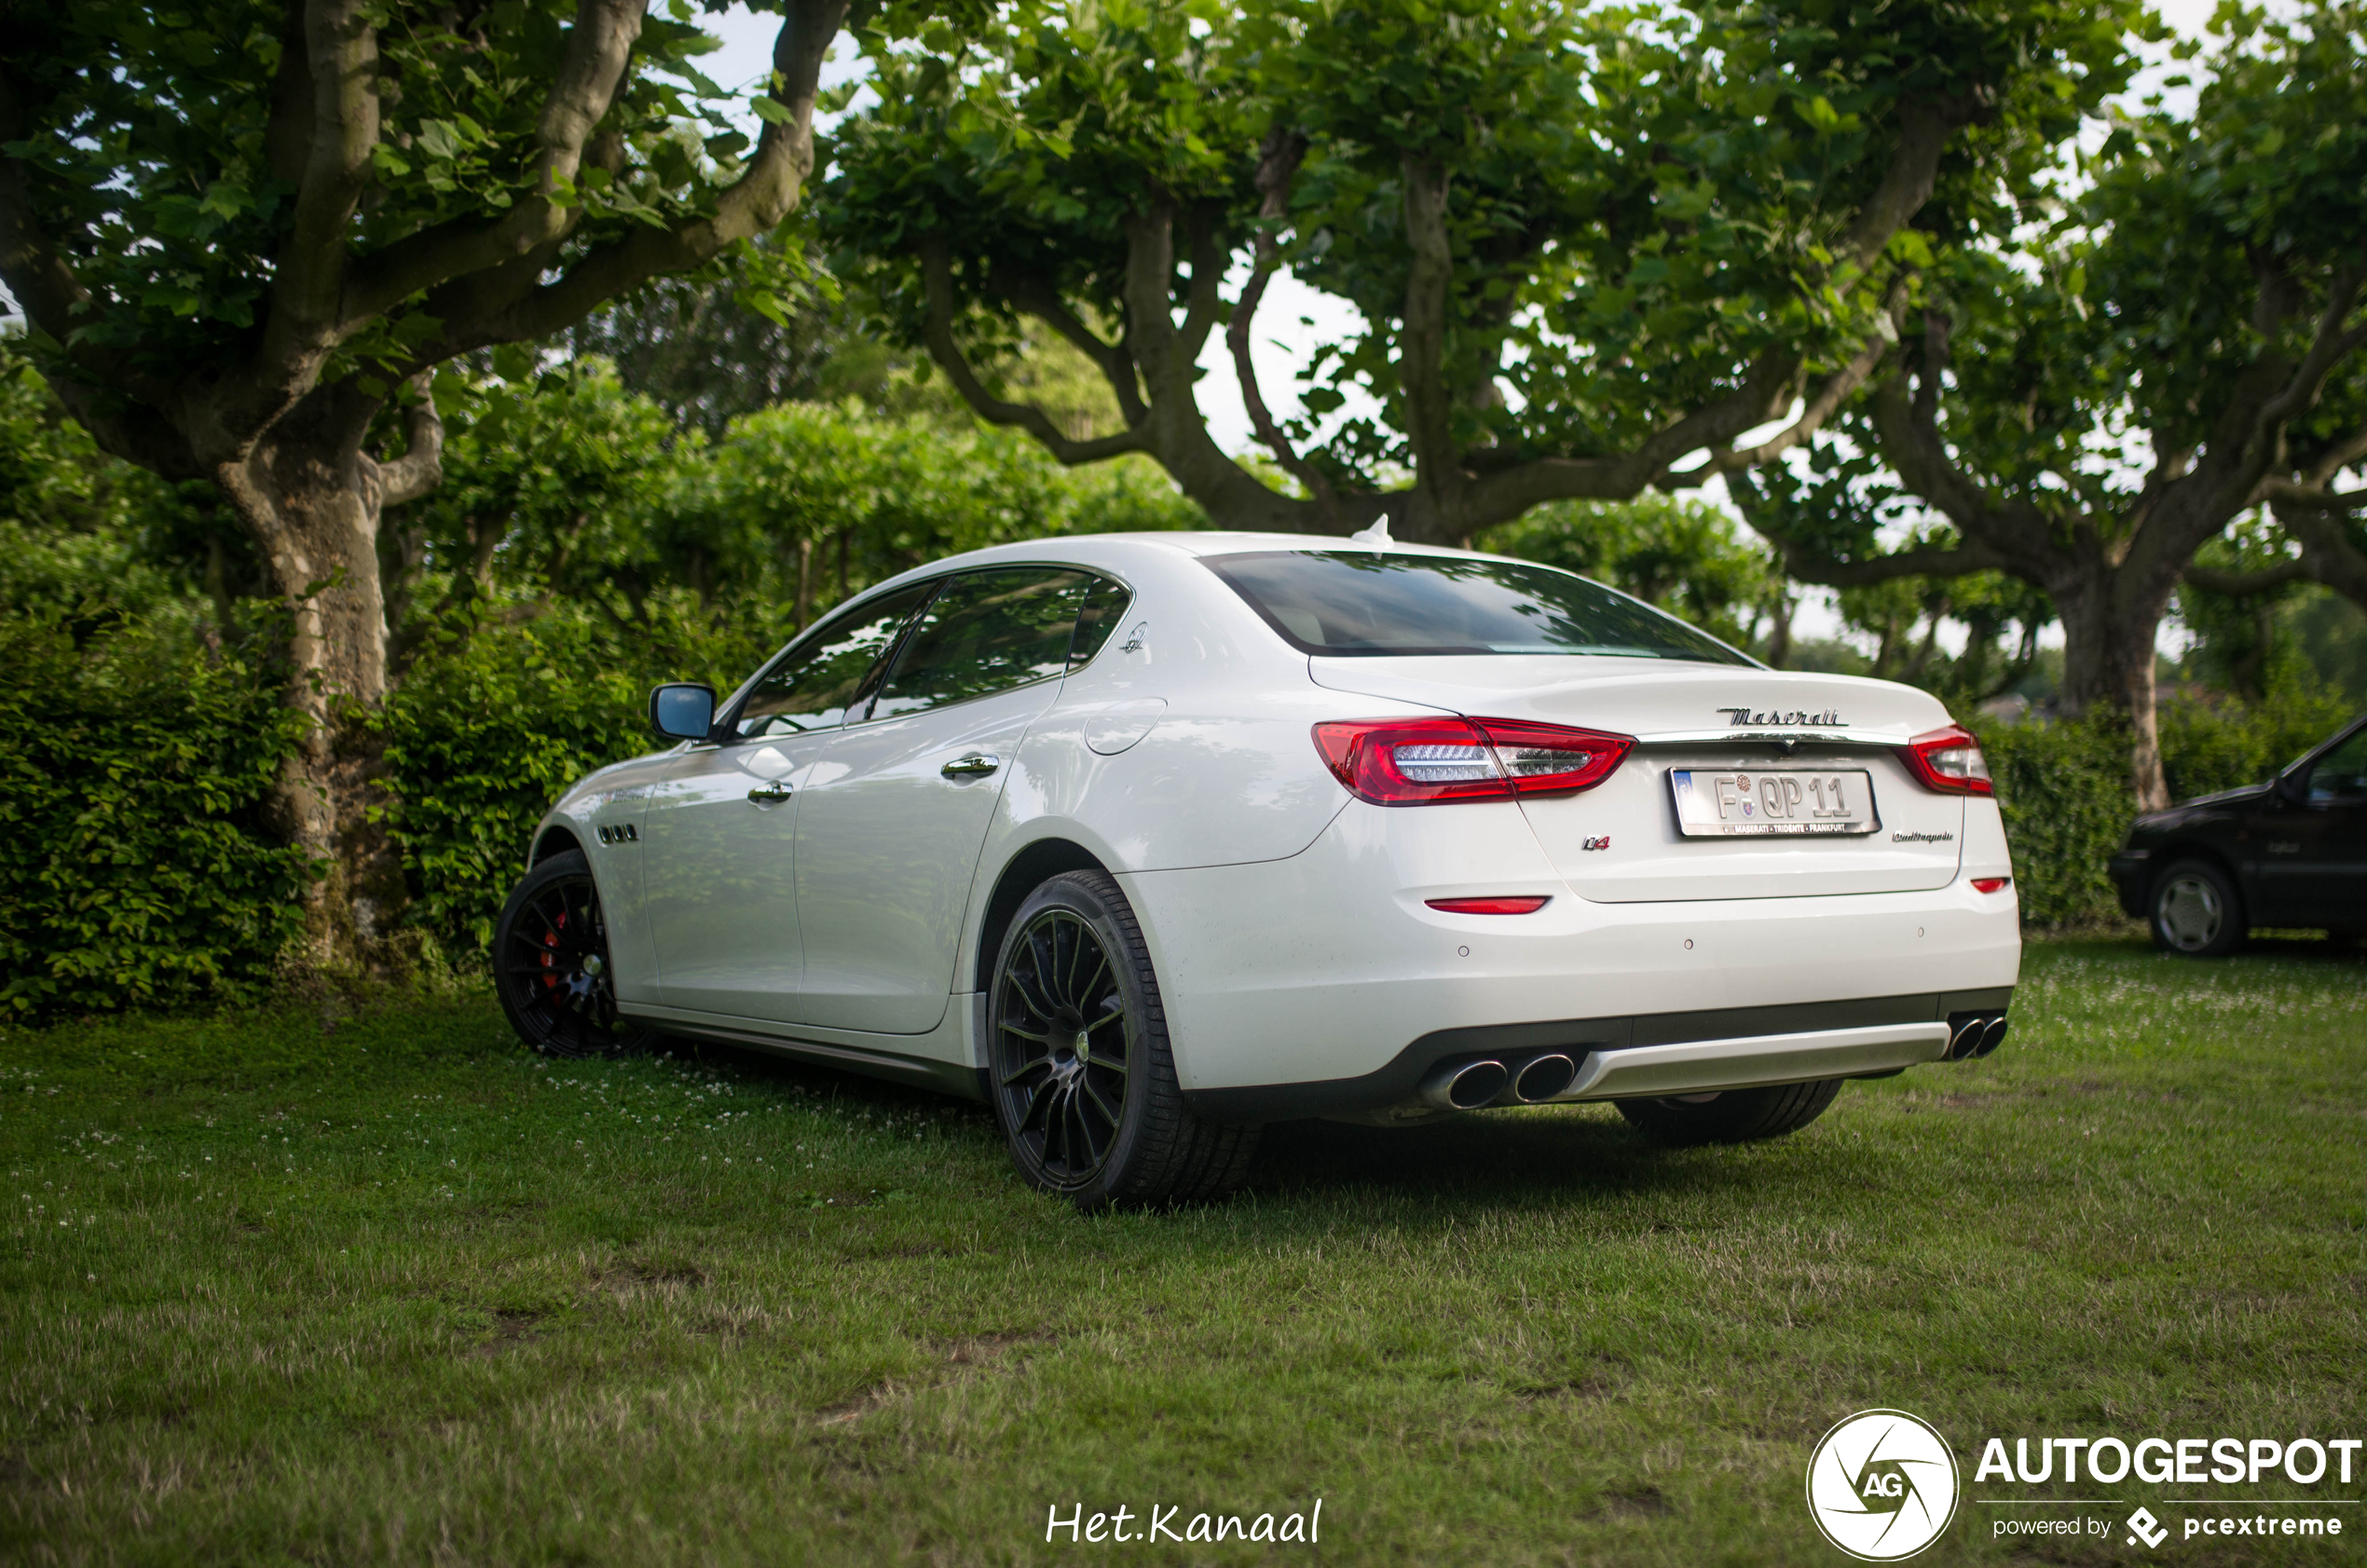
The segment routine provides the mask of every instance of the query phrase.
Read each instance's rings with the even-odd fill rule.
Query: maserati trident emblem
[[[1727,707],[1717,710],[1724,715],[1731,728],[1761,727],[1840,727],[1842,722],[1837,711],[1829,709],[1813,713],[1799,710],[1761,712],[1746,707]]]

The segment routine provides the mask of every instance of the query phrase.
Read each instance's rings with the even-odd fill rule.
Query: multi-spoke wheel
[[[497,924],[493,957],[497,990],[509,1019],[526,1044],[547,1054],[565,1057],[616,1056],[646,1043],[649,1030],[618,1012],[604,917],[589,864],[580,852],[549,855],[529,871],[513,893]]]
[[[2214,863],[2198,859],[2181,862],[2169,866],[2156,880],[2153,893],[2151,927],[2155,944],[2166,951],[2182,956],[2215,957],[2227,955],[2242,943],[2249,933],[2240,895],[2230,876]]]
[[[1114,880],[1099,872],[1069,872],[1047,879],[1020,906],[1006,935],[989,989],[990,1060],[996,1110],[1019,1170],[1034,1184],[1089,1208],[1114,1204],[1159,1204],[1218,1196],[1242,1179],[1254,1146],[1256,1128],[1204,1123],[1186,1108],[1176,1080],[1156,981],[1130,907]]]

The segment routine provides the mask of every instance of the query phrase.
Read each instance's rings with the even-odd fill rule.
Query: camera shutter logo
[[[1958,1502],[1960,1483],[1955,1457],[1947,1441],[1919,1417],[1895,1410],[1871,1410],[1852,1415],[1831,1428],[1817,1444],[1807,1471],[1807,1498],[1813,1518],[1829,1543],[1861,1561],[1888,1561],[1912,1557],[1944,1533]]]

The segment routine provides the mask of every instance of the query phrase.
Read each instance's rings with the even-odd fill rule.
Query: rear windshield
[[[1744,665],[1754,661],[1678,620],[1628,596],[1558,570],[1511,560],[1313,551],[1275,551],[1207,557],[1204,562],[1293,646],[1308,654],[1329,656],[1578,654],[1638,657]]]

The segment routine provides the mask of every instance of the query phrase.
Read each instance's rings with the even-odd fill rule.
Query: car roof
[[[1277,551],[1299,552],[1317,551],[1501,560],[1483,552],[1435,546],[1377,542],[1310,534],[1212,530],[1171,530],[1059,535],[993,546],[936,560],[881,583],[881,587],[950,571],[1006,563],[1073,560],[1090,566],[1089,555],[1101,555],[1114,563],[1129,555],[1145,560],[1181,557],[1188,559]]]

